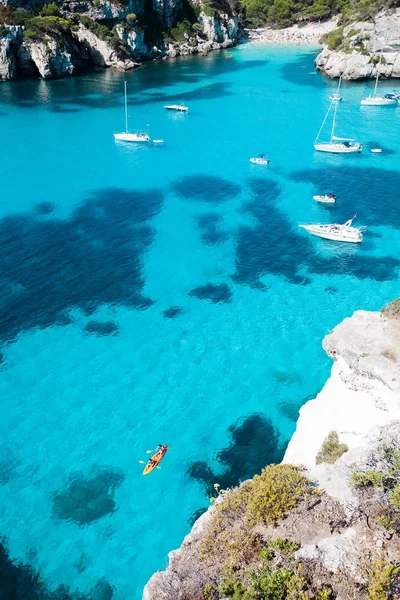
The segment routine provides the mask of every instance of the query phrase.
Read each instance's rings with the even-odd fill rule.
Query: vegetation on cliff
[[[381,10],[399,5],[399,0],[242,0],[249,26],[260,26],[267,24],[277,27],[285,27],[297,22],[301,24],[309,21],[329,18],[337,14],[342,14],[342,23],[348,23],[352,20],[368,20],[372,18]]]

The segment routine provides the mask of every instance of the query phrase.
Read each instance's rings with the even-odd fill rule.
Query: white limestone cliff
[[[16,59],[15,46],[17,46],[21,43],[22,37],[22,28],[19,26],[10,26],[6,28],[8,32],[0,38],[0,79],[8,80],[16,77]]]
[[[384,77],[400,78],[400,56],[398,52],[400,45],[400,8],[378,14],[372,22],[354,22],[343,29],[343,47],[336,50],[329,50],[326,45],[317,57],[315,63],[318,69],[330,77],[335,78],[341,77],[347,80],[367,79],[376,76],[377,70]],[[379,57],[382,51],[382,64],[378,64]]]

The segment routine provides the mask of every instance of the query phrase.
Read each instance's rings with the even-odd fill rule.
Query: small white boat
[[[341,80],[341,76],[339,79],[338,87],[336,93],[333,94],[329,96],[330,99],[334,101],[341,101],[342,98],[339,92],[340,92]]]
[[[128,130],[128,119],[127,96],[127,90],[126,81],[124,82],[125,102],[125,132],[117,133],[114,134],[114,139],[118,141],[129,142],[149,142],[150,138],[148,134],[138,132],[130,133]]]
[[[313,198],[316,201],[323,203],[329,203],[327,204],[335,203],[336,201],[336,197],[335,195],[331,193],[328,193],[324,195],[314,195]]]
[[[312,235],[326,239],[336,241],[354,243],[358,243],[362,242],[365,227],[361,228],[352,227],[352,222],[355,217],[354,217],[343,224],[313,224],[305,225],[301,224],[298,226],[303,228]]]
[[[157,144],[161,144],[165,142],[164,141],[163,139],[155,139],[154,138],[153,143]]]
[[[249,159],[251,163],[256,164],[262,165],[266,165],[269,164],[270,160],[265,158],[263,154],[261,154],[257,157],[254,157]]]
[[[371,153],[382,153],[382,149],[380,148],[372,148],[371,151]]]
[[[183,103],[179,105],[165,105],[164,108],[168,110],[173,110],[177,111],[184,112],[188,111],[188,107],[186,106]]]

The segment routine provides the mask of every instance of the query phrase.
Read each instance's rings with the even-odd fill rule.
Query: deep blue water
[[[367,145],[361,156],[316,155],[312,144],[329,104],[329,94],[337,85],[313,73],[313,51],[245,46],[234,50],[232,61],[223,55],[151,64],[128,75],[130,127],[147,129],[154,138],[164,137],[164,146],[115,144],[112,134],[123,127],[123,75],[111,71],[69,80],[3,83],[0,88],[0,113],[3,147],[0,178],[0,334],[2,346],[0,378],[0,535],[5,537],[9,558],[0,554],[0,575],[11,583],[38,571],[48,591],[63,585],[86,594],[102,579],[104,600],[111,584],[115,600],[139,599],[144,584],[155,570],[165,566],[168,552],[178,546],[196,516],[206,507],[216,481],[226,488],[253,474],[270,461],[280,460],[302,404],[320,390],[332,365],[320,347],[322,339],[334,325],[357,309],[377,309],[399,294],[400,207],[399,130],[400,109],[360,109],[364,85],[343,85],[337,135],[353,135]],[[369,229],[361,246],[339,245],[308,236],[297,223],[343,221],[355,215]],[[171,444],[161,469],[144,478],[140,462],[159,443]],[[339,201],[330,209],[313,202],[312,194],[333,188]],[[272,158],[268,168],[251,165],[247,159],[263,151]],[[188,114],[167,113],[162,105],[180,101],[190,106]],[[383,146],[383,154],[370,154],[369,146]],[[18,573],[7,560],[25,564]]]

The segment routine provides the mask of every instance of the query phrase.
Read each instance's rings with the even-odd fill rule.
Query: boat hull
[[[362,145],[358,144],[347,146],[343,144],[338,144],[330,143],[320,144],[316,143],[314,146],[315,150],[322,152],[342,154],[356,153],[360,153],[362,150]]]
[[[168,105],[170,106],[164,106],[164,108],[171,111],[186,112],[188,111],[188,107],[180,106]]]
[[[361,100],[361,105],[364,106],[383,106],[381,107],[395,106],[399,103],[398,102],[395,98],[373,97],[369,97]]]
[[[348,243],[358,243],[362,242],[362,234],[358,235],[347,235],[344,233],[338,234],[334,232],[328,230],[317,230],[312,227],[313,226],[299,225],[309,233],[314,236],[333,241]]]
[[[336,202],[336,198],[327,196],[316,195],[312,198],[316,201],[322,203],[332,204]]]
[[[132,133],[118,133],[114,134],[114,139],[118,141],[128,142],[139,143],[147,143],[150,141],[150,137],[146,135],[140,135]]]
[[[267,165],[269,162],[269,160],[264,159],[250,158],[249,161],[254,164],[265,165]]]
[[[155,453],[148,462],[144,469],[143,474],[143,475],[147,475],[153,471],[159,464],[162,460],[166,453],[168,449],[169,448],[163,448],[163,449]]]

